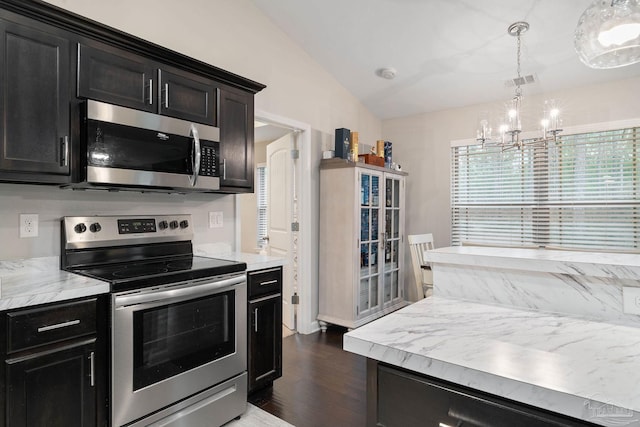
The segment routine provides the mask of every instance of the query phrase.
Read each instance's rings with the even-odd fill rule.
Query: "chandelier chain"
[[[516,94],[519,99],[521,96],[521,88],[520,84],[521,78],[521,32],[522,31],[518,30],[517,35],[517,73],[516,90]]]

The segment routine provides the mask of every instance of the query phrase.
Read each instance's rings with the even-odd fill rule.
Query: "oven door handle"
[[[118,296],[115,299],[115,308],[120,309],[128,306],[144,304],[170,300],[178,301],[188,299],[220,292],[224,290],[246,282],[246,276],[242,275],[226,279],[202,284],[183,287],[176,289],[163,290],[139,294]]]

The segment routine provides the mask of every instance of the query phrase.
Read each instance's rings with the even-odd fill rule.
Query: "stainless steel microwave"
[[[95,101],[89,99],[83,107],[82,138],[82,158],[86,180],[77,187],[91,188],[132,189],[148,191],[190,192],[218,190],[220,185],[219,162],[219,148],[220,130],[215,127]]]

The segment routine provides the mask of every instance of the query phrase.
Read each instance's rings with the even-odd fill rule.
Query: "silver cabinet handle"
[[[271,280],[269,281],[261,282],[260,281],[259,286],[264,286],[274,284],[278,282],[278,280]]]
[[[226,159],[223,159],[223,180],[226,180]]]
[[[95,387],[95,354],[92,350],[89,357],[90,363],[90,383],[91,387]]]
[[[39,333],[48,331],[58,329],[75,325],[80,324],[80,320],[76,318],[76,320],[69,321],[51,325],[40,327],[37,330]]]
[[[254,330],[257,334],[258,330],[258,308],[255,308],[254,311]]]
[[[68,136],[64,136],[61,140],[61,154],[60,165],[65,167],[68,166],[69,148],[69,138]]]
[[[164,86],[165,98],[165,108],[169,109],[169,84],[167,83],[166,82]]]
[[[193,171],[193,175],[190,178],[190,182],[192,186],[196,186],[197,179],[200,171],[201,151],[200,142],[199,138],[198,131],[194,124],[191,124],[191,129],[190,133],[193,139],[193,150],[194,154],[192,167]]]
[[[153,79],[149,79],[149,102],[148,100],[149,105],[153,105]]]

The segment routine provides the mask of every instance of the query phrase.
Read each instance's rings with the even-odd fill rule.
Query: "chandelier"
[[[580,18],[575,31],[574,45],[580,59],[585,65],[597,69],[605,69],[616,68],[640,62],[640,9],[639,0],[595,0],[584,12]]]
[[[556,140],[558,135],[562,130],[559,110],[553,101],[546,101],[544,106],[543,117],[540,123],[542,130],[542,137],[534,138],[525,140],[521,139],[522,128],[521,124],[522,90],[521,85],[526,81],[521,75],[521,36],[529,30],[529,24],[523,21],[519,21],[510,25],[507,30],[509,35],[516,37],[517,41],[517,76],[515,80],[515,93],[513,98],[508,102],[506,114],[498,129],[499,135],[497,139],[493,138],[488,118],[481,118],[477,132],[476,140],[484,146],[488,144],[501,146],[503,150],[511,148],[522,149],[525,145],[545,143],[550,140]]]

